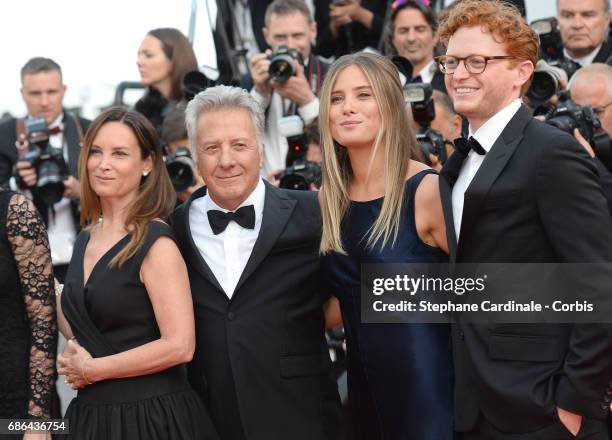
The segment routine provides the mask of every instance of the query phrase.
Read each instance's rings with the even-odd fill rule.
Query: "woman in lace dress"
[[[31,201],[19,194],[0,189],[0,348],[0,419],[26,419],[43,420],[51,418],[51,403],[55,377],[55,364],[57,344],[57,327],[52,268],[46,230],[43,222]],[[48,434],[27,432],[23,440],[50,438]],[[4,437],[0,434],[0,439],[8,438],[15,439],[15,435]]]

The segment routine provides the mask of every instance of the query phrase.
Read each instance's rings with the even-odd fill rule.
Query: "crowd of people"
[[[28,59],[21,71],[22,94],[28,115],[0,122],[0,337],[0,420],[69,420],[69,433],[27,428],[22,439],[161,440],[357,439],[438,440],[610,440],[612,433],[612,322],[568,323],[479,323],[458,312],[446,323],[368,323],[363,320],[362,276],[366,264],[425,263],[452,267],[464,263],[582,264],[573,299],[610,306],[609,288],[612,277],[612,64],[609,0],[556,0],[557,13],[546,39],[558,34],[563,63],[548,59],[557,82],[554,96],[537,105],[545,116],[534,116],[534,103],[526,96],[546,55],[539,46],[545,37],[525,22],[524,3],[495,0],[458,0],[445,9],[424,0],[237,0],[220,3],[216,36],[221,76],[215,86],[186,84],[199,65],[189,40],[175,28],[150,30],[138,47],[137,64],[146,93],[132,108],[110,107],[90,122],[63,108],[64,86],[60,64],[44,56]],[[342,402],[332,369],[326,329],[344,329],[348,399]],[[63,415],[56,390],[57,375],[77,393]],[[283,186],[286,170],[303,176],[308,190],[298,191]],[[553,120],[564,102],[572,102],[565,129]],[[423,92],[426,121],[410,90]],[[58,354],[58,332],[69,342]]]

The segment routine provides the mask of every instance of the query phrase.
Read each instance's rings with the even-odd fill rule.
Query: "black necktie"
[[[232,220],[244,228],[249,229],[254,229],[255,225],[255,213],[253,205],[247,205],[240,208],[234,212],[225,212],[217,210],[211,210],[207,211],[208,219],[212,230],[215,235],[217,235],[224,231],[231,220]]]
[[[485,155],[486,151],[474,137],[470,136],[468,140],[462,137],[454,140],[454,144],[456,151],[460,153],[463,157],[467,157],[471,149],[480,155]]]

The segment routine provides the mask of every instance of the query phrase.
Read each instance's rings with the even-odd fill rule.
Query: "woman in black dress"
[[[186,73],[198,70],[197,60],[190,43],[186,36],[178,30],[173,28],[160,28],[149,31],[141,43],[138,52],[137,64],[141,78],[141,82],[148,87],[145,94],[135,105],[135,109],[146,116],[160,135],[162,124],[165,118],[180,101],[184,99],[184,95],[182,87],[184,77]]]
[[[0,348],[0,419],[20,419],[45,420],[51,418],[51,404],[56,372],[55,362],[57,346],[57,328],[54,285],[50,253],[45,226],[32,202],[20,194],[0,189]],[[45,433],[29,433],[24,434],[23,440],[51,438]],[[15,436],[4,436],[0,434],[0,439],[9,438],[15,440]]]
[[[82,231],[77,238],[61,300],[60,329],[70,339],[67,349],[58,357],[59,371],[78,392],[67,411],[70,427],[69,439],[88,440],[184,440],[217,439],[214,428],[202,403],[187,381],[185,363],[191,360],[195,343],[194,317],[186,266],[173,239],[170,227],[161,220],[167,217],[174,205],[175,195],[165,168],[155,130],[143,116],[134,111],[113,107],[101,114],[92,124],[85,138],[79,166],[82,187],[81,208]]]
[[[448,324],[374,324],[361,322],[361,264],[366,263],[445,263],[447,248],[444,219],[438,188],[438,177],[434,171],[414,159],[419,156],[417,143],[407,115],[398,73],[392,63],[382,56],[361,53],[342,57],[334,64],[326,76],[321,95],[320,125],[324,157],[322,189],[320,193],[323,221],[321,250],[323,254],[322,267],[329,279],[332,291],[339,299],[346,334],[349,407],[355,438],[367,440],[450,440],[452,436],[452,365]]]

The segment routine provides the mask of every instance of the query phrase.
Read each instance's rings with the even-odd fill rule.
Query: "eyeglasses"
[[[607,107],[611,105],[612,105],[612,101],[607,104],[603,106],[593,108],[593,111],[599,116],[605,112]]]
[[[511,56],[493,56],[471,55],[464,57],[444,56],[434,57],[442,74],[453,74],[459,66],[460,61],[463,61],[467,71],[472,74],[479,74],[483,72],[490,60],[505,59],[511,59],[515,57]]]

